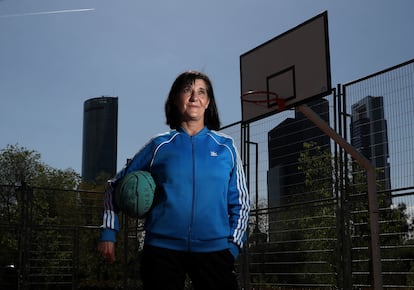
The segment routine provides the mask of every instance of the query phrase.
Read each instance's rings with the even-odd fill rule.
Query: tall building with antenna
[[[86,182],[94,182],[99,175],[104,174],[112,176],[116,173],[117,159],[117,144],[118,122],[118,97],[111,97],[104,96],[90,99],[84,101],[83,130],[82,166],[82,180]]]

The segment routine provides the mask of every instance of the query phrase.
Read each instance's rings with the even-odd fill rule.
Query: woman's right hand
[[[97,249],[107,263],[112,263],[116,260],[115,253],[115,244],[114,242],[106,241],[100,241]]]

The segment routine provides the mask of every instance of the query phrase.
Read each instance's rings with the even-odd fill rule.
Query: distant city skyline
[[[40,153],[42,162],[59,169],[71,168],[80,173],[82,162],[82,118],[84,101],[95,96],[110,95],[119,96],[118,170],[142,147],[149,138],[158,133],[167,131],[163,109],[165,98],[174,79],[180,72],[190,69],[203,70],[213,81],[219,112],[224,126],[241,120],[240,97],[240,55],[326,10],[328,14],[332,85],[348,82],[414,58],[414,40],[412,36],[414,1],[408,0],[390,1],[386,0],[292,1],[265,0],[261,1],[217,0],[200,2],[180,1],[167,1],[159,2],[125,1],[121,2],[85,0],[62,1],[42,0],[2,0],[0,4],[0,34],[3,40],[0,49],[0,98],[3,104],[0,108],[0,149],[9,144],[18,144]]]

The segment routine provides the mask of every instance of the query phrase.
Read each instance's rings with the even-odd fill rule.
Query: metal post
[[[322,119],[312,110],[306,105],[301,105],[295,108],[304,115],[326,134],[332,138],[337,143],[357,161],[367,172],[369,213],[370,218],[372,262],[373,274],[374,289],[379,290],[383,289],[380,251],[379,234],[378,211],[376,183],[375,169],[367,158],[366,158],[344,139],[339,135]]]
[[[19,255],[18,276],[17,287],[19,290],[28,289],[28,265],[30,250],[30,243],[31,234],[30,236],[31,224],[31,205],[33,194],[33,189],[28,186],[23,180],[20,189],[20,196],[19,200],[20,206],[20,222],[19,233],[20,231],[19,240]]]
[[[341,180],[336,184],[340,186],[338,190],[340,194],[340,198],[339,199],[340,203],[342,239],[341,245],[342,255],[342,273],[341,287],[344,289],[352,289],[352,243],[349,225],[350,223],[350,215],[348,205],[348,192],[347,190],[349,185],[348,174],[348,155],[344,154],[344,150],[340,149],[340,155],[338,155],[338,151],[335,152],[336,158],[339,156],[340,167],[336,177]],[[334,128],[346,141],[347,137],[347,118],[345,91],[342,93],[342,86],[338,84],[336,94],[337,106],[335,106],[334,113],[338,112],[338,115],[335,114],[334,121],[338,125]],[[336,142],[335,149],[340,147]],[[342,118],[338,117],[342,114]],[[338,166],[335,160],[336,167]]]
[[[249,253],[250,233],[249,235],[250,230],[248,225],[247,232],[247,239],[244,247],[242,248],[244,249],[242,257],[242,270],[241,268],[242,276],[242,285],[243,283],[242,289],[247,290],[251,290],[250,284],[249,261]],[[241,123],[241,155],[243,159],[243,163],[245,171],[246,176],[249,176],[249,166],[246,165],[249,164],[249,147],[245,141],[245,140],[249,140],[250,131],[249,130],[249,123]],[[250,192],[249,183],[248,188]]]
[[[246,141],[247,144],[255,145],[255,158],[256,162],[255,171],[255,201],[256,219],[256,224],[255,224],[257,231],[259,228],[258,209],[259,209],[258,198],[258,153],[259,155],[258,148],[258,142]],[[250,176],[248,176],[249,183],[250,185]],[[248,164],[249,166],[250,169],[250,164]]]
[[[73,242],[72,249],[73,253],[72,257],[72,270],[73,268],[72,275],[72,288],[73,290],[78,289],[79,283],[79,275],[78,277],[79,271],[79,253],[80,231],[80,227],[74,227],[73,234]]]

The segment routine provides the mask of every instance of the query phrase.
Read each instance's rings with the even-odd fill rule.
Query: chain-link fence
[[[412,225],[414,202],[414,129],[412,116],[414,109],[414,60],[337,87],[330,96],[306,104],[323,120],[375,167],[377,211],[370,209],[367,173],[354,158],[299,111],[289,110],[246,124],[240,122],[224,127],[221,131],[232,136],[238,145],[248,178],[252,207],[247,246],[237,262],[240,284],[243,289],[370,289],[379,284],[388,289],[414,289],[414,249]],[[117,244],[117,262],[111,265],[103,264],[96,252],[103,198],[101,192],[3,185],[0,189],[1,198],[0,233],[1,289],[140,289],[139,258],[143,237],[142,220],[132,220],[121,217],[121,230]],[[372,213],[378,216],[378,237],[372,237]],[[381,270],[380,276],[375,275],[374,267]]]

